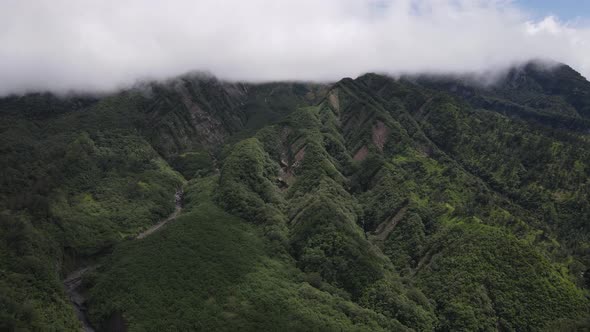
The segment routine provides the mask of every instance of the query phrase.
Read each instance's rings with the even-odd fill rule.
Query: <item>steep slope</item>
[[[371,114],[387,109],[394,122],[382,114],[379,120],[357,121],[356,133],[366,128],[365,140],[368,152],[364,158],[365,168],[358,177],[361,203],[366,208],[361,224],[373,235],[369,237],[385,252],[399,269],[416,279],[426,295],[435,300],[442,330],[471,330],[484,327],[486,321],[491,321],[489,329],[500,328],[511,330],[536,330],[557,319],[581,317],[589,307],[583,291],[575,289],[574,282],[584,286],[583,273],[587,265],[586,258],[563,237],[559,246],[555,240],[564,229],[577,229],[578,222],[586,220],[583,206],[577,211],[579,220],[568,219],[569,215],[556,212],[553,217],[563,222],[560,229],[549,221],[541,205],[532,206],[522,201],[511,202],[510,192],[489,183],[464,162],[464,156],[451,147],[464,149],[472,144],[490,145],[500,154],[522,159],[525,151],[512,155],[509,145],[502,145],[496,150],[498,142],[503,142],[503,137],[483,126],[499,127],[497,120],[509,132],[515,133],[517,126],[528,126],[522,122],[508,128],[504,123],[509,118],[502,117],[479,119],[480,114],[469,110],[467,106],[437,92],[425,91],[419,87],[385,78],[367,75],[354,82],[344,81],[344,88],[355,93],[348,103],[339,102],[340,109],[353,113],[366,112],[368,105],[373,105]],[[478,275],[476,271],[497,271],[503,286],[485,279],[461,283],[441,271],[443,262],[451,265],[452,275],[463,274],[468,278]],[[475,249],[469,249],[469,237],[458,238],[456,250],[445,239],[464,223],[471,225],[466,229],[492,239],[479,238]],[[476,294],[467,287],[484,287],[490,294],[489,309],[485,309],[481,300],[458,297],[449,302],[449,294]],[[534,157],[545,176],[544,180],[558,187],[567,185],[546,176],[555,172],[546,158]],[[513,249],[503,252],[485,243],[500,243],[506,236],[500,232],[506,228],[523,239],[510,241],[504,247]],[[494,165],[509,167],[499,156],[495,162],[489,150],[479,146],[469,156],[476,155]],[[568,266],[572,273],[563,278],[563,267],[549,264],[541,254],[548,250],[556,260]],[[566,154],[584,159],[588,149],[583,146],[569,145]],[[532,261],[533,267],[530,271],[509,272],[515,261]],[[531,290],[540,297],[535,300],[513,296]],[[570,164],[563,162],[556,168],[567,174]],[[520,131],[540,135],[541,129],[525,129]],[[517,307],[520,311],[518,316],[509,316]],[[536,311],[537,303],[545,303],[543,309]],[[544,134],[543,139],[554,140],[553,135]],[[483,267],[481,260],[486,261],[494,267]],[[376,121],[387,123],[385,131]],[[577,136],[579,144],[585,141],[583,136]],[[531,170],[528,175],[534,178],[536,172]],[[382,132],[390,132],[384,141]],[[464,264],[457,264],[458,259],[465,259]],[[585,172],[581,177],[586,181],[588,176]],[[576,199],[578,203],[588,199]]]
[[[494,111],[508,116],[521,118],[531,122],[554,128],[565,128],[589,133],[590,125],[590,94],[590,83],[585,78],[568,66],[563,64],[534,61],[520,67],[513,68],[495,82],[488,84],[478,82],[479,78],[466,76],[460,77],[425,76],[406,77],[406,80],[433,89],[446,91],[463,99],[474,107]]]
[[[212,78],[188,76],[164,83],[152,83],[113,95],[101,97],[57,97],[47,94],[37,94],[0,98],[0,149],[1,153],[0,194],[2,262],[2,310],[2,324],[7,328],[34,326],[40,329],[70,330],[78,324],[65,298],[60,278],[83,262],[108,252],[113,245],[133,236],[171,213],[174,207],[173,193],[185,180],[168,165],[174,166],[187,177],[212,173],[215,169],[214,152],[231,134],[248,127],[254,114],[246,108],[264,102],[271,105],[303,102],[317,97],[313,94],[320,86],[298,84],[278,84],[273,92],[264,86],[222,83]],[[27,302],[16,301],[25,297]]]
[[[539,125],[537,121],[530,121],[497,114],[494,110],[476,109],[458,99],[450,98],[435,90],[425,89],[407,82],[401,84],[407,89],[416,89],[423,106],[419,107],[408,105],[413,116],[430,140],[467,171],[481,180],[489,188],[510,201],[529,217],[526,224],[540,230],[537,239],[549,244],[547,240],[558,236],[561,246],[548,248],[558,260],[566,261],[578,285],[584,285],[584,273],[589,265],[587,249],[589,212],[588,179],[590,172],[590,148],[588,135],[575,131]],[[394,84],[385,80],[375,80],[365,77],[367,84],[383,90],[383,85]],[[569,258],[563,257],[574,254]]]
[[[374,314],[415,330],[536,330],[567,325],[583,318],[589,309],[583,279],[578,278],[585,269],[585,259],[561,234],[561,230],[574,226],[556,211],[554,217],[564,221],[560,228],[549,222],[543,208],[519,199],[514,188],[523,188],[520,182],[498,175],[508,187],[486,175],[480,164],[469,164],[466,155],[489,159],[492,154],[516,148],[519,154],[504,153],[495,157],[503,168],[516,167],[501,158],[516,158],[524,163],[526,147],[511,145],[497,128],[530,136],[532,141],[558,139],[561,132],[483,110],[476,110],[446,94],[403,81],[368,74],[356,80],[346,79],[333,86],[322,103],[293,111],[281,121],[234,145],[224,156],[218,186],[214,195],[217,204],[253,225],[287,268],[307,276],[304,280],[319,291],[337,295]],[[290,307],[279,313],[267,310],[264,322],[248,320],[243,308],[232,312],[235,320],[247,319],[253,329],[294,326],[283,318],[301,315],[298,308]],[[556,178],[535,178],[536,174],[553,174],[550,161],[533,155],[539,162],[539,170],[528,174],[527,181],[544,181],[563,187],[574,183]],[[146,309],[132,307],[115,308],[134,330],[142,322],[132,322],[134,315],[146,315]],[[244,300],[252,305],[254,312],[264,311],[266,304],[251,296]],[[127,279],[128,272],[107,270],[104,275],[111,279]],[[583,156],[587,148],[568,145],[567,154]],[[121,295],[125,287],[120,287],[118,293],[95,297],[102,303]],[[164,292],[154,299],[172,298],[173,294],[160,284]],[[203,325],[207,328],[232,328],[229,320],[222,325]],[[329,319],[314,326],[330,329],[333,320]],[[583,142],[585,137],[574,132],[566,134]],[[250,274],[244,272],[236,283],[243,284]],[[494,141],[492,148],[470,146]],[[170,322],[177,314],[164,314]],[[108,281],[99,289],[108,291]],[[120,252],[120,260],[131,254]],[[228,284],[218,289],[232,289]],[[139,278],[138,285],[148,281]]]
[[[187,189],[186,213],[173,224],[148,239],[119,247],[96,276],[87,282],[92,283],[90,308],[97,326],[102,326],[106,330],[117,328],[150,331],[175,330],[272,330],[279,327],[291,330],[309,330],[317,329],[357,331],[370,330],[407,330],[399,323],[356,305],[333,288],[322,290],[316,289],[306,282],[310,278],[294,267],[292,260],[274,246],[258,227],[225,212],[213,203],[212,197],[217,186],[217,178],[193,180]]]
[[[568,330],[588,324],[590,272],[590,155],[587,102],[590,83],[568,67],[541,68],[536,62],[513,70],[494,85],[483,86],[458,77],[407,77],[397,80],[373,73],[327,85],[277,83],[260,85],[223,83],[211,78],[187,76],[169,82],[148,84],[113,96],[61,99],[46,95],[0,99],[2,167],[2,268],[0,310],[4,326],[72,330],[78,326],[65,301],[59,275],[84,261],[99,260],[101,268],[84,278],[93,326],[103,330],[236,330],[321,330],[511,331]],[[173,210],[173,192],[187,180],[185,209],[176,222],[142,241],[127,241]],[[20,297],[30,299],[26,304],[14,301]]]

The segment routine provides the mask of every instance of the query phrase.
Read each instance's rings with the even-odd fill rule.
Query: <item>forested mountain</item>
[[[55,96],[47,93],[3,97],[0,106],[0,330],[80,330],[83,321],[98,331],[278,330],[411,331],[584,331],[590,324],[590,82],[566,65],[546,66],[533,62],[506,72],[492,83],[481,83],[476,76],[408,76],[395,79],[373,73],[328,84],[296,83],[229,83],[201,75],[189,75],[165,82],[147,83],[107,96]],[[176,192],[184,193],[172,220],[146,237],[136,236],[174,213]],[[82,284],[74,300],[63,280],[79,270]]]

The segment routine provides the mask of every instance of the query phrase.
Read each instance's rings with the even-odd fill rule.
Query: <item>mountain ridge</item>
[[[446,77],[388,77],[370,73],[331,84],[297,83],[228,83],[194,75],[100,98],[61,99],[41,94],[0,99],[0,150],[2,154],[1,259],[3,266],[0,289],[10,296],[0,298],[0,313],[6,328],[75,330],[78,324],[66,301],[59,277],[89,259],[101,261],[101,267],[84,278],[90,321],[98,330],[226,329],[320,328],[348,330],[565,330],[587,323],[590,258],[590,143],[587,126],[590,84],[565,65],[546,72],[530,65],[509,73],[499,85],[482,87]],[[175,210],[171,196],[185,180],[186,210],[171,224],[139,244],[129,240]]]

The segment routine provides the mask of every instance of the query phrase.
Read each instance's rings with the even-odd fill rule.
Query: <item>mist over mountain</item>
[[[590,81],[590,28],[583,4],[577,1],[519,0],[222,0],[134,0],[72,1],[0,0],[0,331],[417,331],[421,332],[472,331],[590,331]]]
[[[4,29],[0,29],[0,95],[40,91],[64,93],[72,90],[86,92],[110,92],[133,85],[138,80],[165,80],[193,70],[207,71],[222,79],[233,81],[263,82],[288,80],[334,82],[343,77],[356,77],[369,71],[394,75],[424,73],[474,73],[485,74],[503,70],[536,58],[550,59],[568,64],[586,76],[590,75],[589,53],[590,28],[581,21],[565,21],[555,16],[537,17],[513,1],[462,0],[372,0],[282,1],[274,4],[264,0],[238,1],[201,1],[177,0],[167,2],[131,0],[99,2],[4,0],[0,17]]]

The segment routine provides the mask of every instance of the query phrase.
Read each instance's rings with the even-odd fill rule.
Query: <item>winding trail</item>
[[[74,271],[67,275],[63,282],[68,298],[71,303],[82,326],[82,331],[87,332],[94,332],[95,330],[90,323],[87,313],[86,299],[82,285],[82,280],[85,273],[95,270],[99,265],[93,265],[91,266],[84,266]],[[143,239],[159,230],[168,223],[176,218],[182,212],[182,201],[183,193],[182,189],[178,189],[175,194],[175,210],[170,216],[149,228],[135,237],[135,240]]]
[[[142,239],[152,234],[168,223],[173,220],[179,215],[182,210],[182,198],[183,194],[182,190],[177,190],[175,197],[176,206],[175,204],[175,210],[167,219],[163,220],[141,233],[137,235],[136,239]]]

